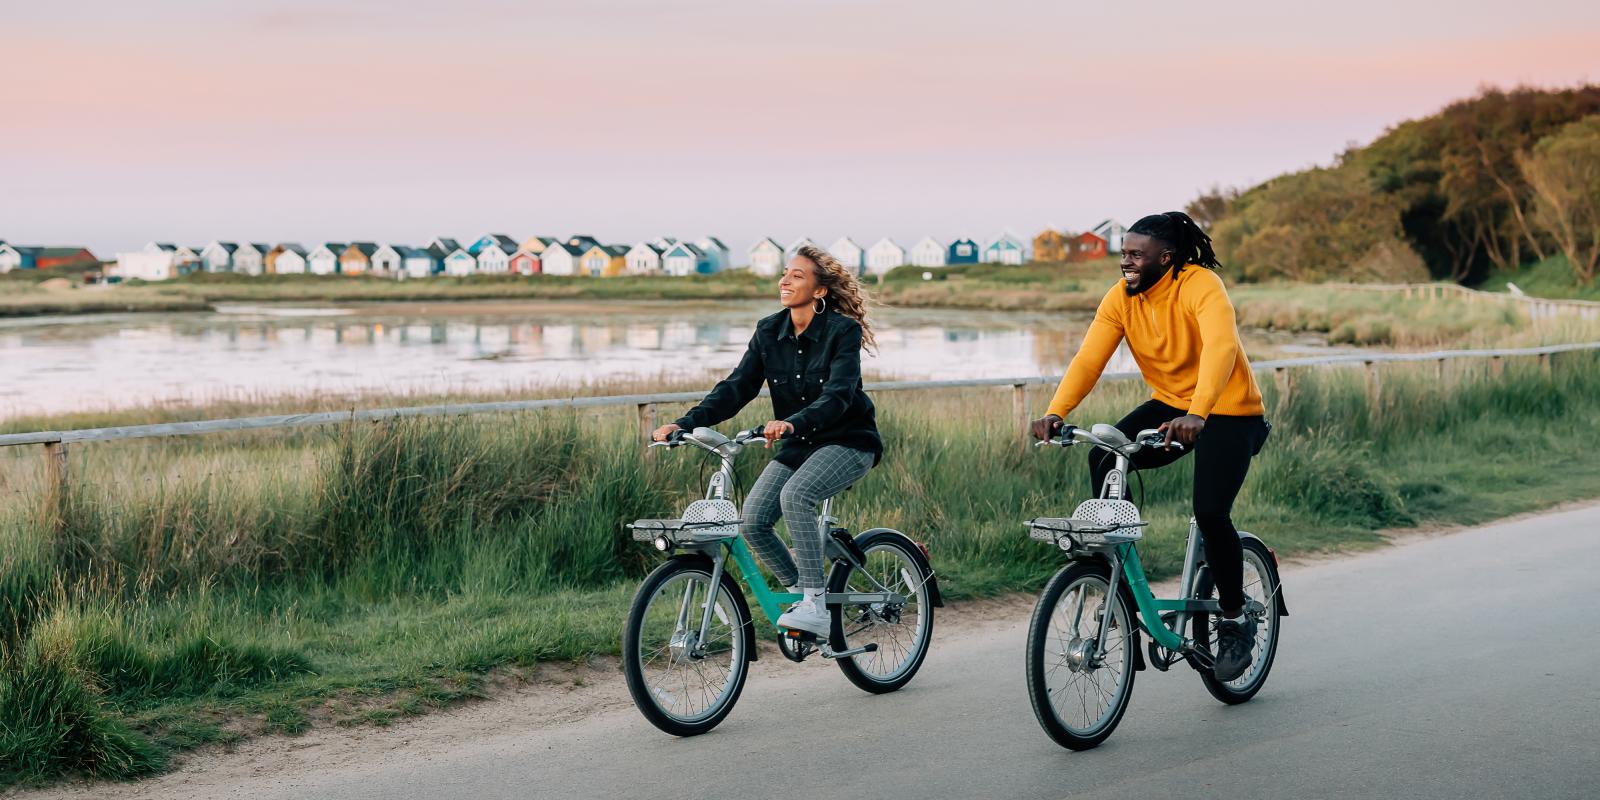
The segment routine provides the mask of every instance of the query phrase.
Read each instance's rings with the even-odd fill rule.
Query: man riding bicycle
[[[1142,429],[1161,428],[1168,444],[1181,443],[1185,449],[1146,449],[1132,457],[1133,469],[1153,469],[1173,462],[1192,449],[1195,454],[1193,508],[1222,611],[1217,633],[1214,673],[1222,681],[1234,680],[1249,667],[1256,623],[1245,613],[1242,547],[1230,513],[1253,456],[1258,453],[1269,432],[1260,393],[1239,337],[1233,307],[1220,278],[1212,271],[1219,266],[1208,237],[1186,213],[1170,212],[1142,218],[1127,231],[1121,253],[1122,280],[1107,292],[1044,417],[1031,423],[1031,432],[1036,439],[1048,439],[1061,431],[1064,419],[1093,388],[1120,342],[1125,340],[1146,382],[1154,391],[1151,399],[1133,410],[1115,426],[1130,439]],[[1089,453],[1092,489],[1097,495],[1113,462],[1110,455],[1096,448]]]

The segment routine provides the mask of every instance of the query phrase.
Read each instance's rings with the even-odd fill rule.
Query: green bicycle
[[[629,692],[646,719],[665,732],[681,737],[710,731],[728,715],[737,701],[757,652],[754,623],[744,595],[726,567],[730,558],[767,619],[775,625],[784,604],[800,601],[803,595],[772,591],[739,533],[740,513],[730,496],[736,457],[748,442],[763,441],[760,428],[741,432],[731,439],[706,427],[679,433],[650,447],[696,446],[719,458],[721,467],[711,476],[704,498],[691,502],[678,519],[640,519],[628,525],[635,540],[652,542],[658,551],[673,554],[645,578],[632,603],[624,633],[623,662]],[[908,683],[923,663],[932,634],[934,608],[944,605],[925,549],[904,534],[888,528],[873,528],[853,537],[831,516],[831,499],[820,508],[819,529],[827,532],[825,546],[829,564],[825,600],[833,620],[826,642],[799,630],[780,631],[779,648],[787,658],[798,662],[815,652],[835,661],[853,685],[874,694],[895,691]]]
[[[1066,425],[1058,438],[1036,444],[1068,447],[1083,442],[1114,455],[1115,465],[1105,478],[1100,498],[1083,501],[1069,518],[1038,518],[1027,522],[1030,538],[1055,544],[1072,559],[1046,584],[1033,613],[1027,640],[1026,675],[1031,705],[1043,729],[1060,745],[1077,751],[1095,747],[1110,735],[1127,709],[1135,673],[1147,667],[1140,643],[1140,627],[1151,636],[1148,662],[1163,672],[1182,659],[1198,671],[1210,694],[1226,704],[1244,703],[1259,693],[1271,668],[1277,647],[1280,617],[1289,615],[1282,594],[1275,554],[1257,537],[1242,531],[1246,612],[1257,623],[1250,667],[1235,680],[1224,682],[1213,676],[1210,644],[1220,609],[1208,569],[1202,560],[1200,532],[1191,518],[1178,599],[1158,599],[1151,593],[1136,545],[1146,525],[1136,505],[1123,497],[1130,457],[1142,449],[1164,447],[1164,434],[1154,429],[1142,431],[1131,441],[1113,425],[1097,424],[1089,431]]]

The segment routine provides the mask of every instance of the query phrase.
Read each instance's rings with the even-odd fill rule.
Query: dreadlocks
[[[1179,211],[1171,211],[1161,214],[1149,215],[1138,220],[1128,231],[1145,235],[1159,241],[1173,253],[1173,273],[1180,272],[1184,265],[1193,264],[1212,269],[1220,267],[1212,246],[1211,237],[1186,214]]]

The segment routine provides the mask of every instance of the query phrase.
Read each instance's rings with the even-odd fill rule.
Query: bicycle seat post
[[[825,534],[837,520],[831,513],[833,497],[823,499],[819,506],[818,517],[819,527]]]

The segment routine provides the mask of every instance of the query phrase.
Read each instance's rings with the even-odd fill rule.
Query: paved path
[[[663,736],[627,706],[533,732],[475,737],[444,748],[396,748],[370,761],[210,787],[207,796],[397,800],[409,798],[729,798],[740,797],[871,798],[1262,797],[1548,798],[1600,796],[1600,505],[1413,542],[1378,552],[1290,569],[1284,585],[1290,611],[1274,671],[1261,695],[1248,704],[1228,708],[1213,700],[1188,668],[1139,674],[1130,709],[1114,736],[1096,750],[1076,754],[1055,746],[1038,728],[1024,694],[1021,657],[1027,615],[1013,612],[987,628],[940,637],[920,675],[902,692],[878,697],[858,692],[829,663],[763,680],[770,661],[758,661],[739,707],[715,732],[692,740]]]

